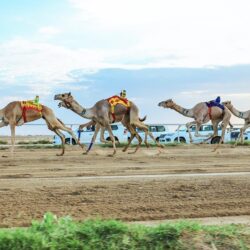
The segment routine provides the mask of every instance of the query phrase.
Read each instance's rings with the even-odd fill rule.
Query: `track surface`
[[[68,215],[80,220],[92,217],[114,218],[129,221],[142,221],[187,218],[193,218],[227,216],[250,215],[250,147],[239,147],[234,149],[226,145],[217,153],[212,153],[212,148],[208,145],[200,145],[198,146],[189,146],[167,147],[159,156],[157,149],[142,149],[135,155],[123,154],[120,148],[116,157],[106,157],[112,149],[96,147],[88,156],[82,155],[80,149],[73,147],[69,147],[64,157],[56,157],[57,149],[17,149],[15,159],[10,158],[7,151],[0,151],[0,227],[28,226],[32,219],[41,219],[45,211],[50,211],[59,216]]]

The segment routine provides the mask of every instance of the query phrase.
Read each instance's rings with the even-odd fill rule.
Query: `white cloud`
[[[248,11],[250,7],[250,2],[247,0],[212,0],[208,1],[192,0],[187,1],[185,0],[129,0],[125,1],[121,0],[69,0],[72,5],[78,10],[78,20],[81,24],[82,29],[88,28],[97,34],[113,34],[112,41],[118,48],[120,39],[132,38],[134,42],[125,48],[121,44],[117,55],[117,60],[121,64],[129,58],[130,66],[158,67],[167,66],[201,67],[215,65],[229,65],[250,63],[250,31],[246,29],[246,25],[250,22],[250,16]],[[147,56],[151,57],[155,57],[153,61],[148,58],[147,63],[135,63],[140,58],[147,58]],[[176,55],[170,59],[169,55]]]
[[[56,87],[62,87],[66,84],[73,82],[77,83],[82,80],[70,72],[79,69],[84,74],[90,74],[94,72],[99,68],[104,67],[103,62],[103,54],[96,51],[81,49],[68,49],[64,47],[47,43],[33,42],[19,38],[0,44],[0,82],[11,85],[29,86],[28,92],[39,92],[47,96]]]
[[[55,27],[51,26],[44,26],[46,27],[41,27],[38,31],[40,34],[49,36],[53,36],[58,34],[61,33],[61,30]]]

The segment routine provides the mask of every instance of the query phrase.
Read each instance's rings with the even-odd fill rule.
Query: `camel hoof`
[[[128,154],[135,154],[137,152],[135,151],[131,152],[128,152]]]
[[[88,155],[88,151],[84,152],[81,154],[85,155]]]
[[[109,154],[106,156],[110,157],[114,157],[114,154]]]
[[[56,154],[56,156],[60,156],[58,157],[65,155],[62,153],[60,154]]]

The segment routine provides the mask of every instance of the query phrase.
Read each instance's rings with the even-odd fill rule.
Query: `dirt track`
[[[82,155],[80,150],[74,147],[68,148],[64,157],[56,157],[57,149],[17,149],[15,159],[2,157],[8,155],[8,151],[0,151],[0,226],[27,226],[31,219],[40,219],[46,211],[51,211],[59,216],[70,215],[77,219],[84,219],[90,217],[116,218],[128,221],[134,221],[221,216],[250,215],[250,147],[239,147],[234,149],[227,145],[223,146],[219,154],[211,152],[212,148],[208,145],[200,145],[198,146],[188,146],[168,147],[158,157],[156,149],[143,149],[136,155],[130,155],[123,153],[118,148],[118,155],[112,158],[106,156],[112,149],[97,148],[88,156]],[[196,173],[230,173],[232,172],[247,172],[243,175],[221,176],[186,176],[181,174]],[[133,179],[134,175],[157,175],[147,178],[138,176]],[[107,178],[107,176],[129,176],[126,178]],[[166,178],[164,174],[179,174]],[[91,179],[83,178],[89,176],[93,176]]]

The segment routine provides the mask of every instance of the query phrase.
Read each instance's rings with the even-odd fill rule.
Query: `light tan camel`
[[[232,114],[239,118],[244,119],[245,123],[243,127],[240,129],[240,133],[235,143],[235,147],[238,143],[240,139],[242,144],[243,144],[244,140],[244,136],[243,136],[246,129],[250,127],[250,110],[246,111],[243,112],[238,110],[232,105],[231,101],[226,101],[222,103],[232,112]]]
[[[44,105],[41,105],[42,109],[41,112],[36,111],[28,108],[25,112],[23,109],[20,101],[15,101],[10,103],[2,109],[0,111],[0,128],[6,126],[10,125],[11,131],[11,140],[12,146],[11,150],[12,156],[14,152],[15,138],[15,127],[20,126],[27,122],[31,122],[42,118],[45,120],[47,125],[50,130],[54,132],[60,137],[62,144],[62,152],[58,156],[64,155],[65,149],[65,142],[64,135],[59,131],[62,130],[68,132],[76,141],[76,138],[72,130],[64,125],[58,118],[56,118],[52,110]],[[82,145],[78,144],[82,147]]]
[[[58,104],[71,110],[77,114],[96,123],[96,129],[89,148],[86,153],[88,153],[92,146],[101,127],[105,128],[109,133],[113,146],[113,155],[116,154],[116,148],[115,141],[110,124],[113,122],[121,122],[128,130],[131,134],[130,140],[123,150],[125,152],[128,148],[135,136],[138,140],[138,144],[134,152],[135,153],[139,148],[142,142],[141,138],[138,134],[135,129],[137,127],[144,131],[146,136],[145,139],[147,144],[147,134],[151,137],[159,147],[163,147],[155,139],[152,134],[148,129],[148,128],[142,121],[144,120],[139,118],[139,111],[136,105],[132,102],[130,102],[130,109],[120,104],[116,104],[114,111],[114,115],[112,115],[110,103],[105,99],[99,101],[91,108],[86,109],[81,106],[73,97],[70,93],[61,94],[55,95],[54,99],[62,101]]]
[[[223,123],[221,124],[222,130],[222,134],[219,143],[215,149],[215,151],[224,140],[225,133],[226,131],[227,125],[230,125],[230,121],[231,115],[230,111],[225,107],[224,111],[221,108],[217,107],[212,107],[209,109],[206,103],[207,102],[201,102],[196,105],[191,109],[187,109],[180,106],[175,103],[172,99],[169,99],[161,102],[157,105],[164,108],[169,108],[174,110],[183,115],[190,118],[194,118],[195,120],[186,124],[187,129],[189,134],[191,144],[193,141],[193,139],[190,131],[190,127],[195,124],[196,124],[196,128],[195,135],[197,137],[205,137],[204,135],[200,135],[199,132],[201,125],[206,123],[210,121],[211,120],[214,132],[212,136],[211,136],[204,141],[206,141],[216,136],[218,136],[218,126],[221,121]]]

